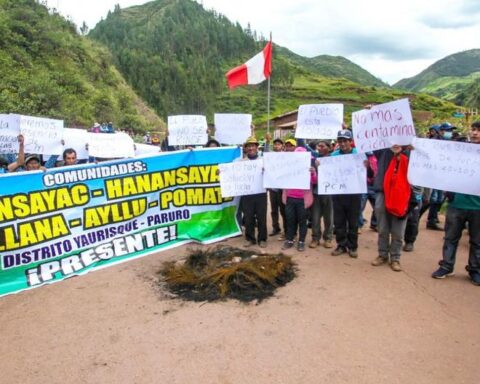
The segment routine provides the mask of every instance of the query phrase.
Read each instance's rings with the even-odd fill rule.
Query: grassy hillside
[[[224,76],[227,70],[246,61],[263,48],[265,41],[256,38],[255,32],[243,29],[217,13],[204,10],[200,4],[190,0],[158,0],[142,5],[124,9],[118,7],[93,29],[89,36],[109,47],[117,66],[132,87],[163,117],[177,113],[202,113],[211,121],[214,112],[234,112],[253,113],[255,124],[264,126],[267,119],[267,83],[228,90]],[[383,83],[359,69],[354,77],[357,82],[345,79],[354,69],[355,65],[345,59],[321,56],[311,59],[304,58],[274,44],[271,95],[271,117],[296,109],[303,103],[341,102],[345,104],[346,118],[350,118],[350,112],[361,109],[364,104],[385,102],[410,96],[417,121],[426,126],[432,120],[446,119],[456,109],[454,105],[430,96],[386,88]],[[360,85],[360,81],[378,83],[381,87]],[[360,79],[360,74],[365,76],[365,80]]]
[[[395,88],[427,93],[470,107],[480,107],[477,96],[477,103],[474,98],[468,97],[468,93],[472,93],[479,94],[478,81],[480,77],[480,49],[475,49],[458,53],[448,56],[443,59],[438,61],[417,75],[411,78],[401,80],[394,85]]]
[[[56,13],[49,13],[46,7],[33,0],[0,0],[0,113],[18,113],[64,119],[66,126],[90,127],[94,121],[112,121],[116,127],[130,128],[139,131],[165,126],[162,120],[145,105],[125,81],[112,63],[111,55],[107,49],[88,39],[78,35],[75,26]]]

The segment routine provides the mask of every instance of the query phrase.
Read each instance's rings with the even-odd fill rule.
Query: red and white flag
[[[267,43],[264,49],[245,63],[232,69],[225,75],[230,89],[243,85],[249,85],[258,84],[270,77],[271,71],[272,47],[272,43],[271,41]]]

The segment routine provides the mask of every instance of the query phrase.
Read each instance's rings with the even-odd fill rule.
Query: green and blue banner
[[[237,235],[241,233],[236,218],[237,199],[222,197],[219,183],[218,164],[231,162],[241,155],[239,148],[229,147],[164,153],[150,157],[122,160],[51,169],[46,172],[25,172],[0,176],[0,296],[9,294],[59,281],[71,276],[85,273],[193,241],[206,244]]]

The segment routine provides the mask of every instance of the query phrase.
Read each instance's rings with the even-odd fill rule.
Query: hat
[[[352,140],[353,136],[352,137],[352,132],[348,130],[339,130],[337,134],[337,139],[343,138],[345,139]]]
[[[448,131],[450,130],[457,129],[456,127],[447,122],[444,123],[439,126],[439,130],[444,130]]]
[[[245,143],[245,146],[249,144],[254,144],[258,146],[259,144],[259,143],[255,136],[250,136],[252,137],[248,137]]]
[[[100,127],[100,124],[97,122],[95,122],[94,125],[94,127]]]
[[[285,141],[285,145],[288,144],[289,144],[296,147],[297,145],[297,143],[295,139],[291,138],[290,138]]]
[[[36,160],[40,163],[41,162],[40,157],[40,156],[35,154],[31,154],[27,156],[25,160],[25,164],[27,164],[32,160]]]
[[[277,138],[273,140],[273,143],[279,143],[284,144],[284,142],[279,138]]]
[[[436,131],[437,132],[439,131],[440,125],[436,124],[435,124],[431,126],[430,126],[429,130],[433,130],[432,129]]]

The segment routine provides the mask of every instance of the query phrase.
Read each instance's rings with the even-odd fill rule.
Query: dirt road
[[[56,383],[373,383],[478,383],[480,375],[480,289],[469,282],[463,268],[466,263],[468,237],[462,240],[458,255],[456,277],[436,281],[430,277],[440,256],[443,233],[425,230],[423,225],[414,253],[402,254],[403,272],[393,272],[388,266],[372,267],[369,262],[376,257],[376,233],[368,230],[360,236],[359,259],[352,259],[347,256],[331,257],[327,249],[321,248],[300,253],[290,250],[299,268],[298,278],[279,290],[276,296],[258,305],[231,301],[216,303],[189,303],[167,298],[158,287],[156,272],[164,260],[180,258],[186,248],[179,248],[48,286],[0,299],[0,382],[5,384]],[[269,240],[270,251],[279,252],[281,241]],[[227,242],[239,246],[242,240],[238,237]]]

